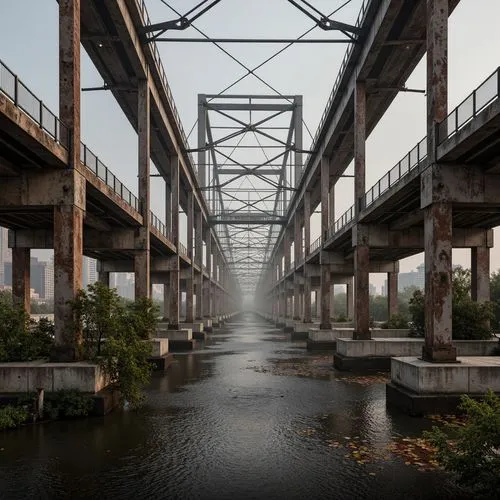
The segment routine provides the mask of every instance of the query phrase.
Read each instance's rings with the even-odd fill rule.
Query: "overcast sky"
[[[14,72],[53,110],[58,110],[58,3],[54,0],[0,0],[0,59]],[[498,66],[500,46],[500,2],[496,0],[462,0],[450,20],[449,67],[450,74],[449,93],[450,110],[460,102]],[[345,51],[346,45],[298,45],[291,47],[257,73],[277,90],[285,94],[302,94],[304,98],[304,121],[314,135]],[[160,43],[160,50],[177,106],[187,134],[197,120],[197,93],[217,93],[246,72],[226,55],[211,44],[182,44]],[[210,37],[297,37],[312,26],[312,22],[285,0],[222,0],[214,9],[206,14],[195,24]],[[105,92],[90,92],[82,95],[82,139],[132,191],[137,192],[137,137],[110,94]],[[401,93],[369,139],[367,145],[367,188],[373,184],[405,155],[425,134],[425,98],[422,94]],[[249,67],[254,67],[282,47],[277,45],[225,45],[227,49]],[[336,218],[354,203],[352,179],[339,181],[336,200]],[[160,0],[146,0],[152,22],[170,20],[176,17]],[[102,80],[82,50],[82,86],[101,85]],[[253,77],[249,76],[230,92],[250,94],[271,92]],[[164,216],[163,182],[156,178],[153,182],[152,208],[159,216]],[[353,23],[360,9],[361,0],[353,0],[334,17],[341,21]],[[425,65],[421,62],[406,84],[413,88],[425,89]],[[339,0],[311,0],[317,8],[329,13],[344,2]],[[169,0],[169,4],[184,13],[200,0]],[[411,270],[424,259],[420,254],[401,262],[401,271]],[[454,251],[454,263],[469,265],[469,251]],[[492,252],[492,271],[500,267],[500,254],[498,245]],[[313,220],[311,242],[320,234],[318,224]],[[381,275],[372,275],[373,282],[380,286],[385,277]],[[327,36],[317,28],[309,35],[315,38]],[[200,37],[192,28],[181,36]],[[191,137],[196,141],[196,132]]]

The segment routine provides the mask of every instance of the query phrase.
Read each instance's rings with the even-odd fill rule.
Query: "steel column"
[[[398,313],[398,272],[388,272],[387,275],[387,287],[388,309],[388,320],[394,315]]]
[[[12,248],[12,294],[14,303],[22,305],[25,312],[29,314],[31,302],[30,297],[30,248],[16,248]]]
[[[490,249],[487,247],[475,247],[471,249],[471,296],[474,301],[479,302],[490,302]]]
[[[146,297],[150,297],[150,97],[149,84],[147,80],[140,80],[138,83],[138,138],[139,142],[138,151],[138,160],[139,166],[138,170],[139,188],[138,192],[139,196],[140,211],[143,219],[143,225],[138,229],[135,243],[136,251],[134,258],[135,290],[135,298]]]
[[[188,256],[191,261],[191,264],[188,269],[188,276],[186,279],[186,323],[194,323],[194,244],[193,234],[194,226],[194,196],[192,191],[188,191],[187,196],[187,206],[186,210],[187,214],[187,250]]]

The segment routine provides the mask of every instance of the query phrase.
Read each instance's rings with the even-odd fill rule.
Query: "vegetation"
[[[87,291],[81,290],[72,304],[75,312],[76,320],[83,334],[83,339],[80,349],[81,358],[100,363],[111,380],[120,392],[123,399],[135,407],[142,401],[142,387],[150,381],[151,367],[148,361],[151,351],[150,344],[143,341],[154,333],[157,324],[158,310],[150,299],[141,299],[133,303],[129,302],[125,303],[119,297],[115,289],[111,289],[100,283],[89,285]]]
[[[466,425],[458,427],[448,424],[444,431],[436,427],[425,435],[437,449],[437,460],[445,469],[456,474],[460,483],[472,489],[478,494],[489,496],[494,492],[500,491],[500,398],[490,390],[483,401],[476,401],[467,396],[463,396],[460,409],[467,415]]]
[[[408,327],[408,319],[406,316],[399,314],[393,314],[387,322],[382,325],[382,328],[389,329],[407,329]]]
[[[27,409],[23,407],[9,405],[4,407],[0,407],[0,430],[15,428],[22,424],[27,420],[29,415]]]
[[[93,408],[94,403],[91,396],[76,390],[61,390],[54,393],[47,394],[44,403],[44,418],[54,419],[69,418],[87,417]]]
[[[452,324],[453,338],[457,340],[464,340],[469,339],[473,340],[486,339],[491,338],[491,330],[489,322],[492,318],[492,305],[489,303],[480,303],[473,301],[470,295],[471,283],[471,275],[470,270],[463,269],[462,267],[457,267],[453,272],[452,281],[453,294],[452,301]],[[417,289],[410,300],[409,306],[412,322],[412,329],[418,336],[423,336],[425,331],[425,319],[424,315],[425,305],[425,301],[424,294]]]
[[[13,305],[11,294],[3,292],[0,295],[0,362],[28,361],[48,357],[53,344],[54,332],[54,327],[53,323],[45,318],[42,318],[38,323],[32,320],[20,304]]]

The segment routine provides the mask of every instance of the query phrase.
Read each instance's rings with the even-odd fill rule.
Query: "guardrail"
[[[383,194],[403,178],[411,171],[420,165],[427,157],[427,137],[424,137],[410,152],[387,173],[371,188],[367,191],[362,199],[362,209],[365,209],[373,203]]]
[[[353,204],[347,211],[330,226],[328,233],[329,238],[339,231],[354,219],[355,208]]]
[[[69,130],[59,119],[56,115],[49,110],[41,100],[37,98],[33,92],[0,60],[0,91],[5,95],[20,109],[33,120],[59,144],[68,150],[69,142]]]
[[[180,242],[178,244],[178,251],[179,255],[188,256],[187,248]]]
[[[440,144],[454,135],[477,115],[494,101],[500,97],[500,68],[497,68],[493,73],[455,108],[438,126],[438,144]]]
[[[310,254],[311,254],[316,250],[321,247],[322,242],[322,238],[320,235],[310,246]]]
[[[124,201],[132,208],[137,211],[139,211],[139,199],[127,188],[123,184],[99,159],[85,144],[81,143],[80,150],[80,162],[84,165],[93,173],[102,180]]]
[[[166,239],[171,240],[171,235],[168,231],[166,226],[151,210],[150,213],[150,223],[152,227],[153,227],[161,233]]]

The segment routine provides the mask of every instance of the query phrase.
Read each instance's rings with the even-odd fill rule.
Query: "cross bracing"
[[[230,268],[238,278],[241,289],[246,293],[253,293],[276,241],[280,226],[286,222],[286,210],[303,167],[302,120],[302,96],[236,95],[200,95],[198,99],[198,128],[197,167],[199,182],[212,213],[209,222],[216,228]]]

